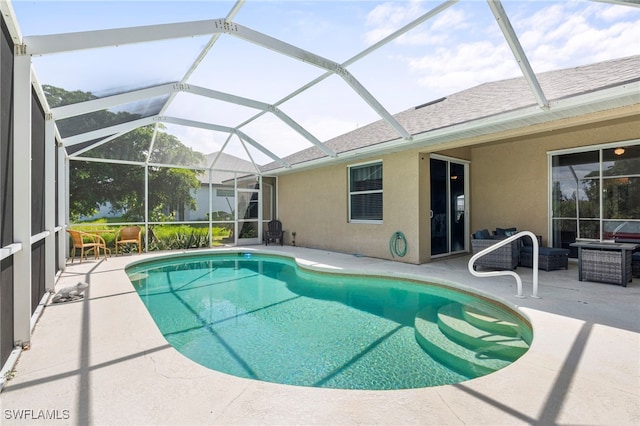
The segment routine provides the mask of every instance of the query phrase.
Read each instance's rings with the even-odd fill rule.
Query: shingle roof
[[[406,110],[394,115],[400,124],[413,136],[448,127],[536,105],[536,100],[524,77],[520,77],[487,83],[453,94],[441,100]],[[640,80],[640,55],[588,65],[541,73],[536,76],[548,101],[556,101],[613,87]],[[382,119],[327,141],[326,145],[338,154],[398,139],[398,133]],[[283,158],[290,164],[298,164],[326,157],[324,153],[314,146]],[[260,168],[263,172],[276,169],[280,166],[276,163],[271,163]]]
[[[256,172],[255,166],[250,162],[232,155],[224,153],[215,152],[210,154],[205,155],[207,166],[209,165],[218,157],[216,162],[213,167],[214,171],[211,182],[215,184],[220,184],[234,177],[234,173],[228,171],[237,171],[237,172],[250,174]],[[209,184],[209,177],[208,173],[198,174],[198,178],[202,184]],[[217,170],[225,170],[223,171],[215,171]]]

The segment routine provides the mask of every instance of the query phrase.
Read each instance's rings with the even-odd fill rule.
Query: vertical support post
[[[55,152],[56,148],[55,141],[55,127],[53,119],[50,113],[47,113],[45,124],[45,189],[45,204],[44,208],[45,214],[45,229],[50,233],[45,238],[45,289],[49,291],[53,291],[54,287],[56,263],[55,254],[56,247],[55,246],[55,219],[56,215],[55,206],[55,200],[56,180],[55,171],[56,167],[55,162]]]
[[[212,233],[213,225],[213,220],[212,216],[213,210],[213,182],[212,184],[213,176],[213,172],[210,167],[208,170],[208,209],[209,215],[208,213],[209,221],[209,248],[213,247],[213,237]]]
[[[149,166],[147,161],[144,166],[145,168],[145,180],[144,184],[145,184],[144,210],[145,232],[145,237],[144,252],[147,253],[149,245]],[[117,256],[117,250],[116,253]]]
[[[32,189],[31,166],[31,102],[32,98],[31,87],[31,61],[29,56],[17,52],[14,59],[14,181],[16,189],[14,193],[14,240],[22,245],[22,249],[14,255],[14,314],[14,341],[16,345],[26,346],[30,344],[31,292],[32,272],[31,274],[32,252],[30,239],[31,235],[31,197]]]
[[[66,154],[64,163],[65,163],[64,173],[65,175],[64,185],[65,191],[65,207],[64,216],[65,230],[69,227],[70,223],[70,167],[71,161],[70,157]],[[69,240],[69,238],[65,238],[65,253],[70,253],[71,246]],[[66,264],[66,257],[65,262]]]
[[[263,192],[264,188],[263,187],[262,177],[261,173],[258,177],[258,236],[259,244],[263,244],[263,201],[262,196],[263,198]],[[284,241],[280,241],[281,245]],[[281,238],[282,239],[284,238],[284,234]]]
[[[69,203],[68,190],[68,180],[69,162],[64,147],[61,145],[56,147],[58,154],[57,158],[58,164],[57,188],[58,194],[58,217],[59,223],[55,225],[61,225],[60,233],[58,241],[58,258],[57,260],[59,269],[64,269],[66,262],[66,255],[69,251],[68,244],[68,240],[66,232],[66,227],[68,223],[68,219],[67,215]]]
[[[238,206],[239,201],[238,184],[238,173],[234,173],[234,196],[235,200],[234,209],[234,245],[238,245],[238,238],[239,228],[238,223],[239,219]]]

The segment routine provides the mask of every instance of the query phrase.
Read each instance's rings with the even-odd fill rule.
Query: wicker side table
[[[578,248],[579,276],[580,281],[584,280],[618,284],[626,287],[627,283],[632,280],[632,254],[634,249],[639,246],[635,244],[611,243],[581,242],[570,245]]]

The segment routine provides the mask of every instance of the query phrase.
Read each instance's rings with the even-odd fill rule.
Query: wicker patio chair
[[[119,230],[118,234],[116,235],[115,250],[116,256],[118,255],[119,247],[130,244],[137,244],[138,253],[140,255],[142,246],[141,235],[141,228],[138,226],[128,226],[130,227],[125,227]]]
[[[477,259],[474,264],[474,269],[478,266],[485,268],[489,268],[507,270],[513,270],[517,268],[519,261],[519,248],[518,239],[508,244],[499,248],[494,251],[484,255]],[[475,254],[486,248],[498,243],[502,240],[493,238],[485,239],[477,239],[472,235],[471,241],[473,254]]]
[[[105,261],[107,258],[107,253],[111,251],[106,246],[106,242],[100,235],[88,233],[80,231],[67,229],[67,231],[70,235],[72,240],[71,255],[70,253],[72,264],[78,249],[80,252],[80,263],[89,252],[93,251],[96,259],[100,258],[100,249],[104,250]]]

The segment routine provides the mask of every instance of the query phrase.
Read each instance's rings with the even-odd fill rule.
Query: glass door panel
[[[430,214],[431,220],[431,255],[434,256],[448,253],[448,236],[449,232],[448,227],[447,211],[448,199],[448,162],[441,160],[432,158],[430,161],[431,167],[431,182],[430,186],[431,190],[431,210]]]
[[[462,164],[450,163],[450,174],[449,178],[450,190],[449,189],[451,206],[450,209],[451,213],[449,218],[451,231],[450,242],[450,252],[459,252],[465,250],[466,233],[465,228],[465,212],[466,208],[465,191],[465,166]]]
[[[466,165],[443,159],[431,158],[430,162],[431,166],[430,184],[431,190],[431,256],[438,256],[458,252],[462,252],[466,249],[465,245],[467,232],[466,228],[465,213],[467,208],[465,191],[466,185]]]
[[[238,244],[258,244],[261,242],[260,235],[261,229],[260,218],[259,197],[259,189],[243,189],[237,188],[237,216]]]

